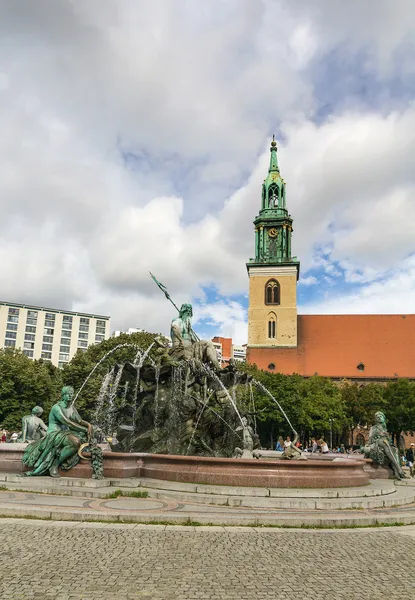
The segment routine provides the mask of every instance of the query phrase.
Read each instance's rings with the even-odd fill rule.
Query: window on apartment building
[[[72,323],[70,322],[63,322],[62,325],[62,330],[67,330],[71,331],[72,329]]]
[[[59,368],[63,368],[63,366],[67,364],[67,361],[59,361],[58,366]]]
[[[105,334],[105,328],[101,327],[96,327],[96,333],[99,334]]]
[[[47,344],[43,343],[42,346],[42,350],[45,351],[52,351],[52,344]]]
[[[69,338],[70,340],[72,333],[71,331],[64,331],[64,329],[61,333],[61,337],[64,338]]]
[[[265,288],[265,305],[280,305],[280,286],[277,280],[271,279],[266,283]]]
[[[14,308],[10,307],[8,310],[8,314],[11,315],[19,315],[19,310],[18,308]]]
[[[59,360],[62,361],[69,361],[69,354],[67,353],[60,353],[59,356]]]
[[[60,346],[60,352],[63,353],[69,353],[70,351],[70,347],[68,346]]]
[[[6,338],[11,339],[16,339],[17,335],[17,333],[15,332],[6,331],[5,336]]]
[[[80,324],[85,325],[89,325],[90,320],[89,318],[81,317],[80,320]]]
[[[89,334],[85,333],[80,332],[78,335],[79,339],[88,339],[88,335]]]
[[[19,318],[18,316],[10,315],[8,317],[8,322],[11,323],[17,323],[19,322]]]
[[[5,339],[4,344],[5,348],[6,347],[14,348],[16,345],[16,341],[14,340],[9,339]]]
[[[36,327],[28,325],[27,325],[25,329],[26,332],[29,333],[36,333]]]
[[[50,328],[44,328],[43,333],[44,335],[48,335],[53,336],[54,334],[54,329]],[[28,330],[28,328],[25,329]]]
[[[42,351],[41,354],[41,358],[45,360],[51,360],[52,358],[52,353],[47,351]]]
[[[97,320],[96,322],[96,326],[99,327],[103,327],[105,330],[106,322],[105,320]]]
[[[28,325],[37,325],[37,319],[29,318],[27,318],[26,323]]]
[[[33,358],[34,354],[34,351],[32,350],[27,349],[23,349],[23,355],[24,353],[27,357],[32,358]]]
[[[53,320],[45,320],[44,326],[47,327],[54,328],[55,326],[55,321]]]
[[[276,337],[276,317],[274,313],[271,313],[268,317],[268,338],[271,339],[275,339]]]
[[[64,325],[71,324],[72,326],[73,318],[74,317],[67,315],[63,315],[63,323]]]
[[[7,330],[12,331],[17,331],[18,327],[18,325],[16,324],[8,323],[7,326]]]
[[[53,313],[46,313],[45,315],[45,319],[48,320],[55,320],[56,315]]]
[[[28,310],[27,313],[27,317],[30,318],[37,319],[38,313],[37,311]]]
[[[34,349],[34,342],[31,342],[25,341],[23,347],[27,349]]]
[[[43,338],[43,342],[46,343],[52,344],[53,342],[53,336],[48,336],[44,335]]]
[[[95,342],[99,342],[97,343],[104,341],[105,337],[104,335],[95,335]]]
[[[28,341],[35,341],[35,336],[34,334],[26,333],[24,337],[25,340]]]
[[[88,346],[88,342],[84,340],[78,340],[78,348],[87,348]]]
[[[79,331],[84,332],[89,332],[89,325],[80,325],[79,327]]]

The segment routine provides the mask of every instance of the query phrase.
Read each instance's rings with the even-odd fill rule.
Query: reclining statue
[[[218,361],[215,347],[211,341],[203,340],[199,340],[193,330],[191,320],[193,313],[191,304],[182,304],[179,312],[179,316],[173,319],[171,325],[171,330],[172,348],[169,353],[173,357],[179,359],[195,359],[211,365],[215,369],[219,370],[220,366]]]
[[[72,401],[74,393],[73,387],[65,386],[61,392],[61,398],[52,408],[49,414],[49,424],[46,435],[42,438],[29,444],[24,453],[22,462],[33,469],[25,473],[26,476],[49,474],[53,477],[59,477],[58,468],[69,470],[78,463],[80,458],[78,454],[82,443],[87,441],[92,435],[92,424],[82,420]]]
[[[18,442],[30,442],[38,440],[44,437],[47,431],[47,427],[43,420],[39,417],[43,414],[43,408],[39,406],[35,406],[32,410],[32,414],[23,416],[22,421],[22,431],[21,436],[18,440]]]
[[[386,427],[386,419],[384,413],[379,411],[375,413],[375,423],[371,428],[369,434],[368,442],[363,448],[363,452],[365,456],[372,459],[376,463],[381,464],[386,464],[392,468],[395,478],[400,479],[405,477],[400,462],[399,453],[396,447],[391,444],[389,434]]]

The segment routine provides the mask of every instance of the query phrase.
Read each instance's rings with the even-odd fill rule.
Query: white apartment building
[[[246,359],[246,352],[247,344],[241,345],[237,345],[233,344],[232,347],[232,352],[234,360],[245,361]]]
[[[0,301],[0,348],[20,348],[28,358],[49,360],[55,365],[61,367],[66,363],[70,361],[79,348],[84,351],[89,345],[98,343],[110,337],[110,317],[27,305],[4,302]]]
[[[126,330],[115,330],[112,335],[112,337],[118,337],[123,333],[130,335],[134,333],[140,333],[145,331],[144,329],[138,328],[129,328]]]

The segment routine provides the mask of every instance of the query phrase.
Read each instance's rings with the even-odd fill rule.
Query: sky
[[[203,337],[222,335],[247,343],[247,263],[254,251],[253,220],[260,209],[261,185],[267,173],[272,133],[277,136],[280,171],[287,184],[287,206],[294,219],[293,252],[301,262],[298,299],[299,314],[352,313],[414,313],[415,307],[415,16],[412,0],[297,0],[293,2],[273,0],[87,0],[1,0],[0,9],[0,300],[111,315],[111,329],[141,328],[167,334],[175,311],[148,275],[150,270],[168,289],[175,303],[193,303],[195,330]]]

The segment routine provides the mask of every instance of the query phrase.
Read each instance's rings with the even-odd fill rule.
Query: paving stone
[[[57,523],[27,522],[7,519],[1,522],[2,535],[7,542],[0,554],[0,595],[2,599],[101,600],[196,599],[223,600],[308,598],[330,600],[361,600],[362,596],[374,600],[414,600],[415,586],[412,576],[412,557],[415,550],[415,538],[400,535],[402,528],[387,530],[326,531],[235,528],[172,527],[76,524],[72,527]]]

